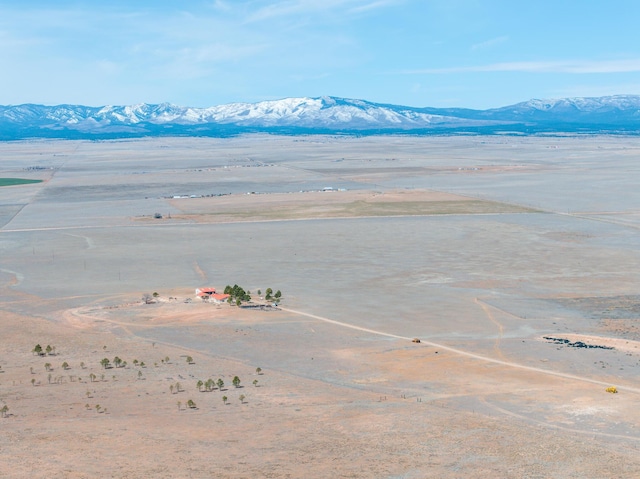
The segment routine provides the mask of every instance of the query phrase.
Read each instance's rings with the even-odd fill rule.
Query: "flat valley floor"
[[[223,139],[169,138],[111,141],[29,141],[0,143],[0,178],[42,179],[42,183],[0,187],[0,408],[0,477],[23,478],[327,478],[638,478],[640,468],[640,137],[286,137],[257,135]],[[202,301],[195,297],[195,287],[222,288],[235,283],[250,291],[255,309]],[[263,298],[267,288],[283,292],[276,308]],[[51,346],[50,354],[34,354],[35,345]]]

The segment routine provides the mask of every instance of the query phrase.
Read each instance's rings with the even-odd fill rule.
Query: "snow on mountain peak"
[[[543,100],[535,99],[514,106],[520,105],[544,111],[556,108],[574,108],[581,111],[591,111],[599,109],[619,109],[640,108],[640,95],[614,95],[616,96],[594,97],[581,97],[554,99],[547,99]]]
[[[440,128],[455,129],[498,128],[508,125],[510,130],[519,124],[529,132],[540,126],[544,132],[556,128],[571,129],[574,124],[581,132],[593,126],[598,131],[604,130],[640,131],[640,95],[619,95],[596,98],[535,99],[506,107],[489,110],[418,108],[370,102],[363,100],[326,96],[314,98],[306,97],[288,98],[251,103],[234,103],[203,108],[177,106],[169,103],[151,104],[142,103],[122,106],[112,105],[93,107],[74,105],[47,106],[30,104],[11,106],[0,106],[0,124],[11,130],[61,131],[96,132],[121,132],[150,134],[175,131],[189,132],[230,131],[247,128],[251,131],[300,128],[310,131],[410,131]],[[10,136],[0,129],[0,138]]]

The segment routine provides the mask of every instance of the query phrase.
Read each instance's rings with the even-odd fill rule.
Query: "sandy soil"
[[[377,138],[363,139],[253,137],[227,140],[167,139],[118,142],[20,142],[0,145],[6,176],[42,177],[47,183],[0,189],[0,405],[8,408],[0,419],[0,477],[23,478],[247,478],[251,477],[478,478],[635,478],[640,476],[639,352],[636,294],[640,261],[637,232],[626,220],[630,206],[604,195],[597,202],[576,197],[573,173],[626,187],[628,164],[640,148],[634,139],[567,139]],[[278,309],[254,310],[195,301],[193,288],[237,283],[251,289],[282,288],[283,299]],[[603,222],[562,211],[566,204],[596,217],[599,211],[619,211],[625,221]],[[615,348],[579,349],[548,342],[544,335]],[[197,381],[223,380],[223,388],[204,392]],[[222,192],[224,196],[167,200],[174,194],[203,195]],[[34,345],[56,347],[49,355],[34,355]],[[154,304],[143,304],[143,293],[159,293]],[[595,152],[603,150],[609,159],[604,167]],[[327,185],[347,191],[320,192]],[[546,199],[552,185],[563,186]],[[117,356],[127,365],[113,367]]]
[[[185,198],[172,200],[168,203],[182,213],[170,216],[173,221],[187,220],[202,223],[220,223],[224,222],[304,219],[325,218],[349,218],[387,216],[417,216],[451,214],[487,214],[528,212],[532,209],[439,192],[419,190],[391,190],[383,192],[359,191],[322,191],[286,193],[231,195],[209,198]],[[148,221],[152,218],[138,218]]]
[[[158,305],[126,304],[69,311],[61,324],[8,314],[2,316],[2,329],[12,329],[13,342],[3,353],[3,394],[11,405],[8,417],[2,420],[4,461],[0,469],[5,477],[223,477],[308,477],[309,473],[323,477],[393,477],[397,475],[452,477],[545,477],[633,477],[638,471],[635,452],[638,446],[636,406],[638,395],[623,390],[614,396],[593,385],[487,363],[406,341],[342,348],[332,352],[339,357],[344,384],[339,385],[267,368],[257,375],[258,364],[242,360],[242,350],[233,358],[136,338],[142,329],[159,328],[179,329],[203,325],[216,328],[217,341],[232,341],[239,328],[267,328],[288,318],[278,312],[249,312],[230,307],[177,302]],[[223,391],[199,392],[196,381],[221,378],[226,383]],[[57,346],[55,356],[36,357],[30,352],[36,341]],[[118,356],[129,363],[123,368],[102,369],[99,360]],[[230,385],[234,374],[242,378],[241,389]],[[350,331],[332,330],[326,335],[350,335]],[[134,359],[146,362],[146,367],[133,366]],[[186,408],[189,399],[195,401],[197,409]],[[195,364],[186,364],[186,355],[192,356]],[[52,364],[52,372],[45,371],[44,363]],[[180,393],[170,388],[180,382]],[[356,365],[369,365],[366,372]]]

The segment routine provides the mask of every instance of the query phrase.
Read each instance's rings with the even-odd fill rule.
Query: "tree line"
[[[229,304],[235,304],[239,307],[243,302],[247,302],[251,301],[250,291],[245,291],[245,289],[235,283],[233,286],[227,285],[224,290],[224,294],[228,294],[229,298],[228,300]],[[267,288],[265,291],[265,300],[269,301],[274,299],[279,301],[282,296],[281,290],[278,290],[274,293],[272,288]],[[259,297],[262,293],[261,290],[256,291]]]

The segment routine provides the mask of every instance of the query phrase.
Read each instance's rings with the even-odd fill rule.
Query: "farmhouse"
[[[215,293],[210,296],[210,298],[213,302],[220,303],[227,301],[230,296],[229,294],[223,294]]]
[[[197,297],[201,298],[204,300],[210,300],[216,303],[221,303],[226,301],[231,295],[226,294],[222,294],[216,293],[215,288],[209,287],[203,287],[201,288],[196,288],[195,292]]]
[[[209,287],[204,287],[200,288],[196,288],[195,291],[196,296],[199,297],[209,296],[216,293],[216,292],[215,288]]]

